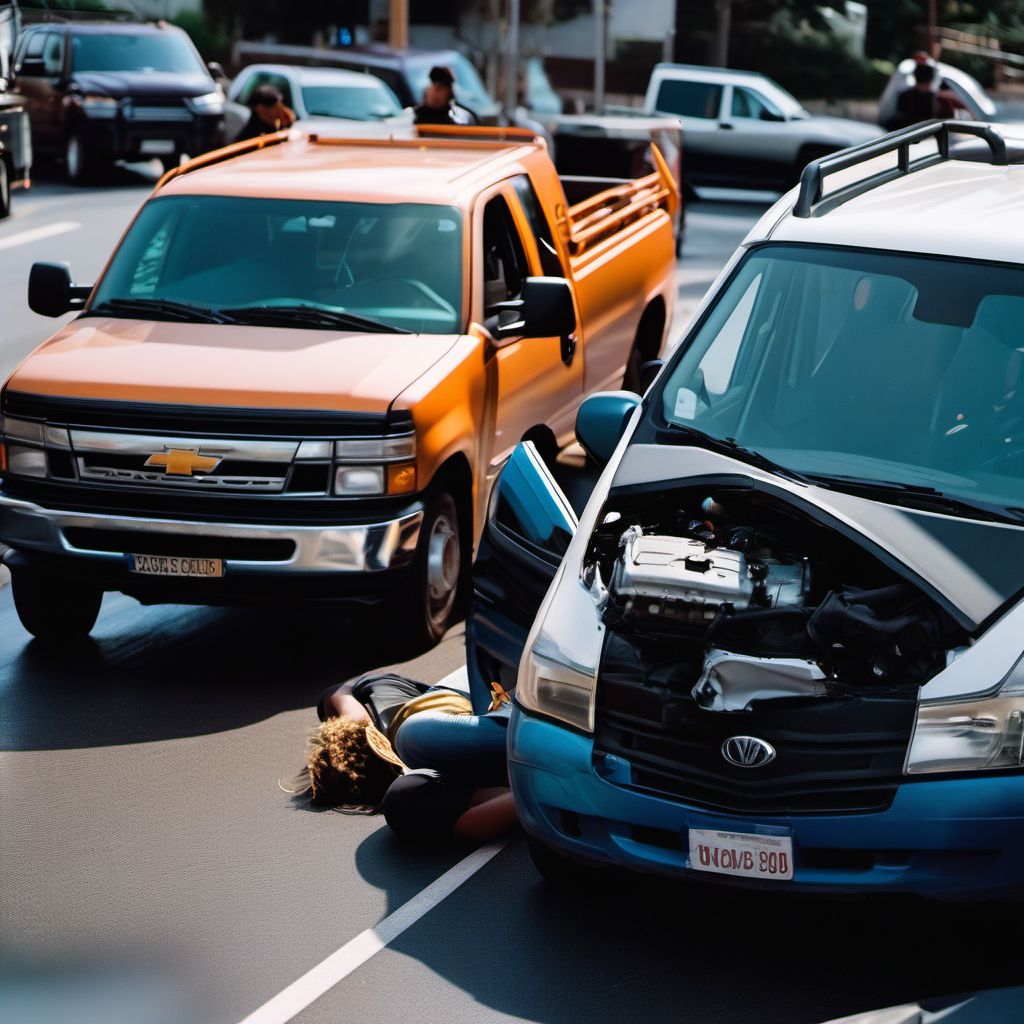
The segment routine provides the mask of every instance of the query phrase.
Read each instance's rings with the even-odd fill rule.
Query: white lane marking
[[[285,1024],[390,943],[446,898],[483,867],[507,845],[504,840],[475,850],[375,926],[362,932],[245,1018],[240,1024]]]
[[[62,221],[28,230],[6,237],[0,238],[0,250],[7,249],[75,231],[82,227],[81,222],[69,221]]]

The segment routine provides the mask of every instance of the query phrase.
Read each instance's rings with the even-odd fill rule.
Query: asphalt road
[[[315,716],[311,705],[324,686],[369,668],[396,662],[417,679],[438,681],[462,662],[462,627],[426,655],[402,650],[385,615],[352,618],[321,611],[239,612],[177,607],[145,608],[117,594],[107,596],[92,644],[51,654],[29,641],[14,615],[9,588],[0,586],[0,1021],[156,1024],[241,1021],[283,991],[299,1008],[304,1000],[287,988],[339,948],[356,965],[381,942],[369,929],[399,921],[413,899],[462,860],[465,849],[403,849],[377,818],[311,811],[277,784],[296,773]],[[842,902],[728,894],[639,881],[576,897],[553,892],[534,875],[521,840],[514,840],[466,882],[293,1018],[303,1024],[534,1021],[557,1024],[640,1020],[801,1024],[920,997],[1024,980],[1017,944],[1007,940],[1016,915],[1005,908],[950,909],[903,901]],[[45,180],[29,195],[16,195],[16,215],[0,227],[0,373],[9,369],[54,326],[26,311],[24,297],[29,264],[36,259],[68,260],[78,280],[91,280],[156,176],[153,171],[117,171],[103,188],[78,190]],[[676,322],[686,320],[734,247],[765,207],[764,202],[704,202],[691,209]]]

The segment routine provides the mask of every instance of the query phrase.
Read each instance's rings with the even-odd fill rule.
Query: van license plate
[[[774,880],[788,880],[793,878],[792,837],[784,836],[752,834],[703,829],[689,829],[689,867],[694,870],[738,876]]]
[[[220,559],[193,557],[142,555],[129,555],[131,572],[149,575],[179,577],[218,578],[224,575],[223,561]]]
[[[175,151],[176,145],[173,139],[147,139],[140,142],[139,150],[142,155],[172,155]]]

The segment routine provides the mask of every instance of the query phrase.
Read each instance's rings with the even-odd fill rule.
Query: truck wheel
[[[458,508],[452,496],[447,491],[438,491],[428,499],[418,546],[414,585],[409,596],[407,620],[414,641],[420,646],[432,646],[440,640],[450,625],[456,608],[461,584],[466,572],[461,540]]]
[[[19,619],[26,630],[41,641],[52,643],[80,640],[90,633],[98,617],[103,595],[99,588],[85,583],[37,574],[15,571],[12,577],[13,600]]]
[[[90,150],[80,130],[73,127],[67,134],[65,142],[65,171],[68,179],[72,184],[81,185],[88,183],[94,175],[96,162],[95,156]]]
[[[11,209],[11,200],[10,173],[6,160],[0,158],[0,219],[5,219],[10,215]]]

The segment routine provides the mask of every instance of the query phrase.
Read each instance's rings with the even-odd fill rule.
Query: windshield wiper
[[[762,453],[745,447],[732,438],[721,438],[706,433],[694,427],[670,421],[668,425],[670,433],[677,438],[686,437],[691,439],[700,446],[719,453],[728,455],[771,474],[799,483],[808,484],[812,482],[808,478],[793,470],[776,462]]]
[[[952,495],[927,485],[919,485],[840,474],[809,474],[813,482],[846,492],[888,498],[902,504],[928,511],[946,512],[957,516],[988,521],[1018,523],[1024,521],[1024,510],[977,499]]]
[[[94,305],[85,311],[83,315],[108,315],[116,317],[141,317],[147,319],[159,319],[175,321],[224,324],[233,322],[232,318],[214,309],[163,299],[131,298],[112,298]]]
[[[410,334],[414,332],[385,322],[343,311],[330,310],[310,305],[298,304],[285,306],[263,305],[241,307],[220,311],[225,315],[238,322],[260,325],[286,323],[325,329],[338,329],[382,333]]]

